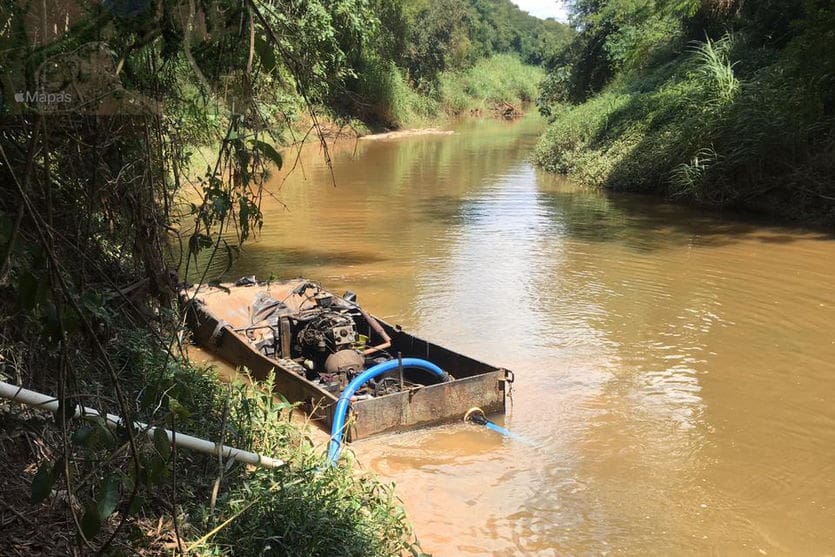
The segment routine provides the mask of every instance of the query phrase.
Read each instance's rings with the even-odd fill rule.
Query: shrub
[[[505,102],[516,105],[533,101],[537,97],[538,85],[545,74],[540,68],[524,64],[517,57],[510,55],[496,55],[481,60],[467,70],[443,73],[440,78],[439,95],[441,104],[446,113],[454,116],[469,110],[488,109],[493,106]]]
[[[820,221],[835,221],[835,184],[831,178],[835,159],[835,115],[832,108],[833,64],[810,64],[825,42],[835,40],[832,32],[816,28],[826,23],[816,23],[780,51],[765,49],[743,32],[693,44],[688,51],[645,72],[622,75],[601,92],[578,106],[551,101],[545,106],[553,121],[535,149],[534,161],[551,171],[571,174],[583,183],[615,189],[659,193],[688,200],[756,209]]]

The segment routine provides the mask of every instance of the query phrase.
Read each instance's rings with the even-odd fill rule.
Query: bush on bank
[[[606,86],[577,103],[577,94],[568,90],[576,77],[567,66],[552,72],[542,88],[549,97],[541,102],[552,123],[536,149],[535,160],[548,170],[570,174],[583,183],[619,190],[651,193],[715,205],[753,209],[816,222],[835,222],[835,98],[835,58],[820,56],[835,47],[835,9],[813,9],[810,1],[806,12],[799,11],[782,43],[763,40],[761,34],[769,30],[750,23],[710,40],[687,41],[684,25],[669,37],[651,39],[661,43],[642,56],[623,46],[624,32],[613,38],[610,53],[618,46],[619,59],[631,60],[624,52],[635,54],[636,61],[619,63]],[[633,48],[646,48],[639,40]]]
[[[508,103],[516,106],[533,101],[537,95],[538,85],[545,74],[541,68],[524,64],[520,59],[512,55],[496,55],[479,61],[471,68],[456,72],[446,72],[440,76],[439,95],[440,103],[445,113],[453,116],[474,111],[490,110],[493,106]]]
[[[196,420],[206,422],[202,427],[212,429],[224,423],[224,430],[215,434],[250,450],[284,460],[288,465],[277,469],[251,468],[236,464],[222,475],[216,459],[183,455],[196,465],[202,459],[203,473],[190,476],[183,488],[194,495],[183,500],[183,510],[190,526],[186,544],[202,555],[390,556],[420,551],[402,505],[395,495],[393,485],[386,485],[353,467],[348,458],[338,467],[329,467],[324,458],[325,445],[316,445],[305,428],[290,420],[293,405],[272,394],[271,379],[259,385],[238,382],[230,386],[222,384],[213,372],[186,366],[178,371],[177,381],[191,384],[198,375],[212,394]],[[213,481],[222,476],[221,490],[212,509]]]
[[[37,432],[43,447],[40,458],[25,451],[2,452],[5,472],[31,478],[31,493],[14,493],[16,500],[0,499],[24,513],[39,513],[61,530],[68,516],[50,518],[44,507],[63,508],[61,493],[72,491],[81,532],[92,547],[102,547],[124,515],[127,523],[109,546],[116,550],[128,546],[147,555],[166,555],[174,549],[194,555],[388,556],[420,552],[404,510],[393,489],[354,467],[348,457],[336,468],[326,464],[324,443],[316,444],[303,423],[291,421],[292,405],[272,394],[272,383],[223,382],[214,371],[150,348],[155,344],[146,332],[122,329],[119,341],[110,346],[113,362],[119,366],[121,389],[135,403],[136,419],[283,460],[287,465],[275,469],[257,468],[180,448],[171,448],[163,438],[150,440],[138,432],[135,437],[139,469],[125,449],[128,442],[125,431],[110,432],[94,419],[71,418],[66,422],[69,444],[61,449],[61,427],[46,415],[17,407],[0,408],[0,421],[21,424]],[[84,377],[92,393],[101,379],[90,372]],[[0,547],[22,537],[12,528]],[[113,411],[104,395],[95,406]],[[67,466],[65,477],[50,472]],[[67,548],[54,546],[46,553],[59,553]],[[35,469],[29,471],[28,460],[37,459]]]

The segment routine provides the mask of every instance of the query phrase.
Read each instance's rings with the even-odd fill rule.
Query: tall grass
[[[373,125],[395,128],[420,125],[436,117],[439,112],[439,106],[436,100],[426,95],[419,94],[407,81],[402,70],[390,61],[377,60],[369,64],[360,76],[360,95],[363,99],[364,105],[360,118]]]
[[[366,60],[356,77],[356,92],[348,103],[350,116],[367,125],[370,130],[395,129],[436,125],[451,117],[457,117],[465,113],[484,114],[505,102],[518,107],[536,98],[539,84],[545,75],[541,68],[524,64],[517,56],[504,54],[481,59],[468,69],[442,72],[435,83],[422,90],[413,84],[402,69],[393,62],[377,58]],[[333,114],[326,106],[321,111],[326,114]]]
[[[733,35],[725,34],[719,41],[712,41],[709,37],[703,42],[692,45],[691,50],[698,73],[708,82],[712,83],[716,88],[717,100],[730,101],[739,90],[740,83],[734,73],[734,67],[738,62],[731,63],[728,57],[728,53],[733,46]]]
[[[535,150],[534,160],[550,171],[571,174],[582,183],[614,189],[656,193],[710,204],[743,207],[811,221],[835,222],[835,116],[831,107],[835,69],[813,61],[827,37],[811,30],[780,51],[750,46],[744,33],[696,44],[681,55],[646,72],[627,74],[581,105],[551,105],[552,122]]]
[[[329,467],[324,460],[324,445],[317,447],[305,430],[290,420],[292,405],[271,395],[273,383],[269,380],[260,385],[237,383],[225,391],[227,398],[216,405],[218,411],[225,405],[228,432],[247,441],[252,450],[280,458],[289,463],[283,468],[246,470],[238,467],[228,478],[213,510],[204,500],[190,506],[194,530],[191,545],[202,555],[224,555],[375,556],[386,557],[418,550],[404,510],[394,493],[393,485],[384,485],[365,473],[355,470],[349,462],[337,467]]]
[[[536,98],[538,85],[545,75],[541,68],[524,64],[517,57],[510,55],[496,55],[491,57],[482,59],[469,69],[453,72],[445,72],[441,75],[438,90],[440,105],[447,114],[454,116],[470,111],[487,110],[500,103],[507,103],[518,105],[529,102]]]
[[[360,77],[360,92],[365,101],[363,114],[359,116],[367,122],[388,128],[418,127],[438,123],[449,117],[456,117],[467,113],[482,114],[503,103],[508,103],[518,107],[536,98],[538,85],[545,75],[539,67],[526,65],[513,55],[496,55],[479,61],[468,69],[442,72],[436,85],[427,92],[420,92],[410,84],[399,67],[389,62],[376,62],[368,66]]]

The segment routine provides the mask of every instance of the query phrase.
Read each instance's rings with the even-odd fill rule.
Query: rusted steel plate
[[[189,305],[188,317],[195,339],[199,344],[237,367],[246,367],[255,379],[264,380],[271,371],[275,371],[274,390],[292,402],[304,402],[308,412],[314,410],[325,419],[326,425],[330,427],[333,408],[337,400],[335,396],[322,390],[304,377],[282,367],[275,361],[265,356],[254,348],[245,337],[219,322],[210,314],[204,311],[199,303]]]
[[[504,381],[505,375],[504,371],[496,371],[449,382],[433,385],[371,399],[358,401],[351,405],[355,415],[349,433],[351,440],[357,440],[381,433],[408,430],[461,420],[468,409],[478,404],[487,414],[503,413],[505,409]]]

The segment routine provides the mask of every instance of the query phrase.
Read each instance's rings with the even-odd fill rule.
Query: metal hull
[[[505,409],[505,388],[511,373],[467,357],[405,332],[377,319],[393,340],[393,348],[404,357],[420,357],[433,362],[455,377],[455,381],[416,387],[403,391],[353,402],[351,406],[353,414],[348,431],[349,440],[356,440],[383,433],[426,427],[461,420],[466,411],[474,406],[481,407],[487,414],[503,413]],[[235,331],[230,324],[218,317],[199,296],[192,301],[185,291],[180,298],[186,306],[188,323],[198,344],[234,366],[247,368],[254,378],[263,380],[274,371],[274,389],[290,401],[303,403],[304,409],[326,428],[330,428],[337,397],[298,374],[278,360],[265,356],[243,335]],[[420,382],[419,378],[411,377],[413,381]],[[211,296],[222,296],[218,291]]]

